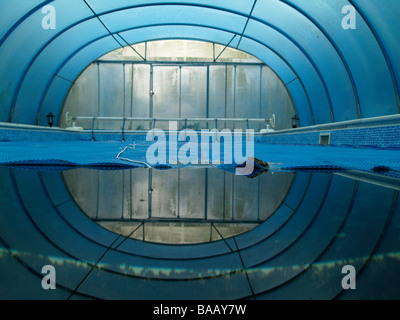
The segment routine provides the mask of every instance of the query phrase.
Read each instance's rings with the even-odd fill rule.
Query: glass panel
[[[124,73],[123,65],[115,64],[99,64],[100,72],[100,104],[99,117],[123,117],[124,113],[124,93],[125,89],[123,73]],[[102,121],[96,124],[98,129],[122,129],[123,121]]]
[[[147,59],[151,61],[194,61],[212,61],[213,57],[213,44],[208,42],[204,42],[185,40],[166,40],[162,41],[147,42]]]
[[[257,59],[245,52],[221,45],[216,44],[215,47],[215,55],[219,62],[257,62],[261,63],[261,61]],[[229,45],[233,45],[232,43]]]
[[[261,71],[260,66],[242,66],[238,65],[236,68],[236,76],[235,101],[234,112],[235,118],[261,118],[260,101],[260,73]],[[234,125],[236,129],[246,130],[248,124],[241,122]],[[260,129],[260,124],[251,124],[250,122],[249,127],[259,131]]]
[[[179,217],[184,218],[205,219],[205,202],[206,182],[205,178],[207,169],[198,169],[194,170],[180,170],[179,201]]]
[[[233,192],[232,196],[233,200],[233,220],[242,220],[259,221],[259,208],[258,179],[250,179],[244,176],[234,176],[233,188]]]
[[[236,69],[234,66],[230,65],[228,67],[227,65],[226,82],[226,117],[229,118],[235,118],[235,92],[236,88],[235,83],[235,77]],[[229,129],[233,131],[235,127],[235,123],[226,123],[225,128]]]
[[[289,190],[293,182],[294,177],[293,173],[288,172],[284,172],[279,174],[262,175],[259,180],[259,197],[258,195],[259,203],[259,219],[264,220],[268,219],[279,207],[283,202],[284,198],[281,196]]]
[[[104,219],[116,219],[124,217],[123,216],[124,184],[123,177],[124,179],[123,171],[114,171],[102,170],[98,172],[98,217]]]
[[[180,117],[183,118],[194,117],[207,118],[207,67],[181,67],[181,104]],[[208,127],[206,123],[194,122],[188,122],[188,127],[197,130]],[[181,122],[181,129],[183,129],[185,124]]]
[[[166,218],[174,218],[178,217],[179,185],[179,171],[175,170],[162,170],[158,171],[156,170],[152,170],[151,177],[152,188],[151,190],[151,217]]]
[[[226,192],[225,172],[220,172],[213,170],[208,170],[207,173],[207,219],[214,220],[224,220],[224,211],[226,208],[225,194]]]
[[[287,90],[283,83],[278,78],[276,74],[268,67],[263,67],[262,70],[261,113],[261,117],[269,119],[275,114],[276,124],[274,130],[280,130],[292,127],[291,119],[295,112],[293,108],[292,102]],[[265,124],[262,125],[265,129]]]
[[[130,170],[130,199],[125,199],[126,202],[130,202],[131,210],[131,217],[137,219],[144,218],[148,218],[149,214],[149,202],[150,198],[149,177],[149,171],[144,169],[138,169],[136,170]]]
[[[72,117],[81,116],[86,116],[90,117],[97,116],[99,111],[98,110],[98,64],[91,64],[77,79],[73,86],[71,88],[65,102],[60,124],[63,127],[67,127],[72,124],[67,125],[65,115],[68,111]],[[89,129],[92,127],[92,120],[78,120],[76,124],[84,128]]]
[[[131,93],[132,97],[129,116],[128,114],[125,116],[134,117],[150,117],[150,65],[140,65],[134,64],[130,80],[127,76],[128,82],[132,84],[132,91]],[[149,122],[145,121],[135,121],[130,123],[129,121],[130,129],[135,130],[146,130],[150,129]]]
[[[79,169],[64,172],[63,176],[70,193],[80,208],[84,212],[91,218],[97,218],[98,198],[98,190],[97,186],[99,182],[99,172],[95,170]]]
[[[211,118],[226,118],[227,113],[226,94],[226,82],[227,66],[209,66],[209,78],[210,76],[209,85],[209,105],[208,116]],[[210,128],[214,128],[215,126],[214,124],[210,124]],[[226,122],[221,125],[226,127]],[[221,130],[221,128],[218,129]]]
[[[179,117],[180,95],[180,76],[179,67],[173,66],[155,66],[153,69],[153,116],[156,118],[174,118]],[[168,129],[168,122],[156,122],[156,128],[165,130]]]
[[[65,96],[68,91],[71,87],[71,82],[58,77],[56,77],[51,84],[49,88],[48,93],[45,97],[40,111],[39,126],[48,126],[48,120],[47,116],[50,111],[56,116],[54,121],[58,127],[59,117],[62,116],[61,112],[62,110],[57,108],[62,105],[65,101]]]

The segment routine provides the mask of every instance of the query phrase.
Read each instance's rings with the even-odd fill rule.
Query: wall
[[[396,148],[400,148],[400,125],[390,125],[392,126],[387,126],[364,128],[344,129],[328,130],[300,133],[275,134],[257,137],[257,141],[259,142],[275,144],[287,144],[310,145],[319,145],[320,134],[331,133],[331,141],[330,145],[335,146],[367,147]]]
[[[281,144],[306,145],[319,145],[320,133],[331,133],[331,141],[330,145],[335,146],[366,147],[393,148],[400,148],[400,125],[383,126],[329,130],[325,130],[297,133],[296,129],[286,131],[283,133],[276,132],[271,134],[262,135],[256,134],[255,141],[260,143]],[[12,125],[5,123],[0,123],[0,141],[19,141],[23,140],[40,141],[88,141],[92,140],[92,133],[90,130],[80,131],[73,131],[57,128],[51,128],[21,125]],[[93,134],[96,141],[121,141],[123,136],[126,141],[145,141],[146,135],[140,132],[125,132],[124,135],[120,131],[97,131],[95,130]]]

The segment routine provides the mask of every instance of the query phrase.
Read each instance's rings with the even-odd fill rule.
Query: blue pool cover
[[[0,164],[15,165],[31,165],[75,167],[101,167],[110,169],[128,167],[146,167],[146,152],[153,142],[136,142],[133,148],[129,148],[130,143],[124,142],[95,142],[81,141],[77,142],[65,141],[32,142],[24,141],[16,142],[1,142],[0,147]],[[268,162],[271,170],[347,170],[378,171],[384,171],[395,173],[400,171],[400,151],[396,149],[382,149],[321,146],[274,145],[255,143],[254,156],[264,162]],[[131,162],[117,158],[117,155],[127,147],[121,157],[135,161]],[[209,162],[212,163],[212,153],[210,145]],[[173,164],[167,163],[171,168],[178,167]],[[178,149],[184,144],[180,142]],[[223,164],[223,156],[221,156],[221,164]]]

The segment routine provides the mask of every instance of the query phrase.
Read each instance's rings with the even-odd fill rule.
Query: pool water
[[[396,177],[353,169],[323,172],[269,170],[252,179],[215,168],[188,168],[164,170],[137,168],[118,170],[100,170],[79,168],[61,171],[59,167],[21,168],[0,166],[0,298],[7,299],[293,299],[398,299],[400,282],[400,216],[399,181]],[[41,285],[44,265],[53,265],[57,273],[57,289],[45,291]],[[342,288],[342,267],[353,265],[357,274],[355,291]]]

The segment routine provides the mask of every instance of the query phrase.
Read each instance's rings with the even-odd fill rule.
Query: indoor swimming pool
[[[0,0],[0,237],[0,300],[139,300],[137,310],[145,310],[144,300],[150,300],[144,318],[164,315],[161,301],[174,307],[175,315],[184,317],[185,300],[215,303],[250,306],[253,300],[400,300],[400,0],[391,0],[93,0]],[[262,301],[254,317],[273,312]],[[299,310],[284,305],[277,314],[292,309],[298,318]],[[197,314],[186,307],[186,317],[210,314]]]

